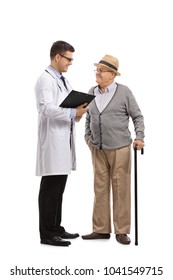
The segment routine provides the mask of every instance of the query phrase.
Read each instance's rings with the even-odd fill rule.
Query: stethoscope
[[[47,70],[44,70],[51,75],[54,79],[56,79],[57,82],[57,86],[58,86],[61,92],[63,91],[61,86],[58,81],[57,78],[56,78]],[[67,88],[66,90],[69,92]]]

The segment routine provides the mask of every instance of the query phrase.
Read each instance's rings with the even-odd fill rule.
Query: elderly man
[[[132,141],[129,129],[129,117],[133,122],[136,136],[132,144],[139,150],[143,148],[144,144],[144,120],[139,107],[132,93],[129,88],[114,81],[115,77],[121,75],[118,71],[119,66],[119,62],[117,58],[110,55],[105,55],[99,62],[94,64],[96,67],[96,81],[98,85],[91,88],[88,93],[96,95],[95,100],[88,106],[88,110],[86,116],[85,139],[91,151],[94,174],[94,192],[95,194],[93,212],[93,233],[81,236],[84,240],[99,239],[109,239],[111,231],[111,205],[112,205],[113,223],[116,240],[122,244],[130,244],[130,239],[128,235],[130,232],[131,217],[130,208],[130,192],[131,170],[131,145]],[[112,190],[112,204],[110,202],[111,192]]]

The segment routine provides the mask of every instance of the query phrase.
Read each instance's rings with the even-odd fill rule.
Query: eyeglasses
[[[113,72],[108,70],[103,70],[98,68],[93,71],[100,73],[109,72]]]
[[[73,60],[73,58],[70,58],[65,56],[61,54],[58,54],[62,57],[65,58],[70,62],[74,61]]]

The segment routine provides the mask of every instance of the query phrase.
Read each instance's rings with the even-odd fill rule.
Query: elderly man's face
[[[96,74],[96,83],[97,81],[98,85],[103,86],[109,86],[113,81],[116,75],[115,73],[108,68],[106,67],[100,67],[95,70]]]

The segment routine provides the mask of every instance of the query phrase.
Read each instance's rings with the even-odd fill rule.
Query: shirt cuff
[[[71,108],[70,117],[72,119],[74,119],[76,116],[76,109],[75,108]]]

